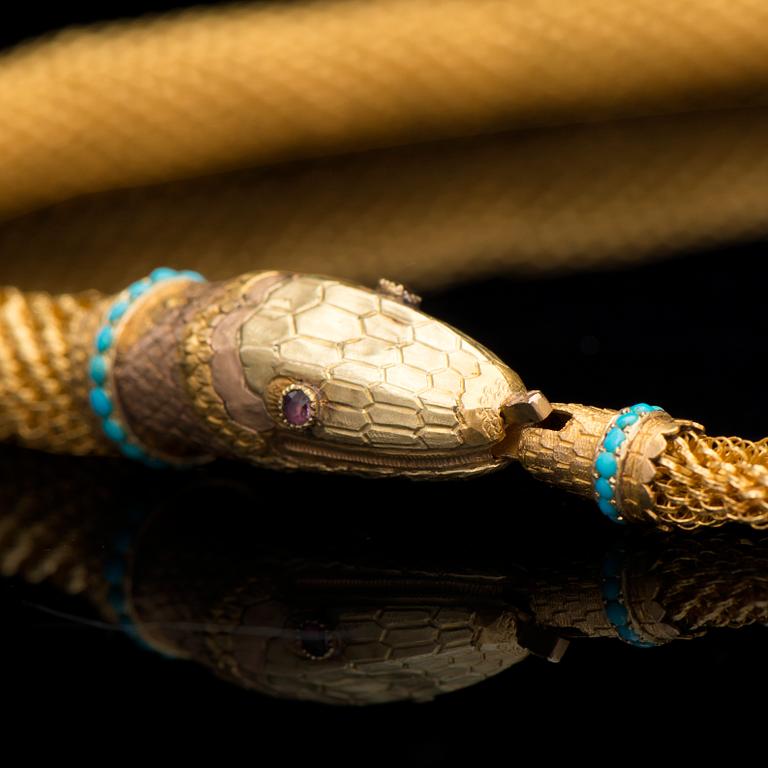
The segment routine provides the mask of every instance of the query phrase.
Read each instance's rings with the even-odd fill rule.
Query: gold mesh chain
[[[758,529],[768,528],[768,438],[755,442],[736,437],[709,437],[694,429],[684,429],[670,441],[666,451],[657,461],[657,471],[651,487],[655,495],[655,513],[661,522],[688,529],[704,526],[717,526],[729,521],[741,522]]]
[[[673,547],[656,561],[662,584],[658,599],[664,606],[668,620],[690,635],[715,627],[737,628],[756,623],[765,623],[768,619],[768,604],[764,598],[768,591],[768,575],[765,571],[766,539],[750,539],[750,545],[724,537],[720,539],[705,539],[705,545],[690,539],[691,546]]]
[[[82,454],[109,452],[109,444],[101,433],[88,408],[86,374],[91,343],[105,304],[103,296],[95,292],[55,297],[43,292],[23,293],[14,288],[0,288],[0,440],[13,439],[27,447],[61,453]]]

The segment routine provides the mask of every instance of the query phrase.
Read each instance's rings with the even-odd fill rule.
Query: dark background
[[[768,680],[764,651],[768,628],[713,632],[704,638],[643,651],[609,639],[576,641],[559,665],[532,658],[486,682],[424,705],[401,704],[350,710],[273,700],[220,682],[202,668],[153,656],[122,636],[42,613],[36,604],[78,613],[82,606],[46,589],[1,581],[2,631],[0,688],[6,708],[2,731],[8,747],[19,736],[28,750],[110,761],[127,753],[149,760],[163,754],[182,761],[210,754],[206,759],[334,765],[361,764],[413,765],[564,760],[619,764],[638,756],[646,760],[693,759],[723,747],[737,764],[743,749],[759,747],[765,728],[760,701]],[[425,295],[423,308],[490,347],[520,373],[529,388],[542,388],[552,401],[586,402],[617,408],[640,401],[659,404],[675,416],[704,422],[711,434],[737,434],[754,439],[768,434],[763,367],[766,329],[764,243],[756,242],[682,255],[635,269],[535,279],[500,278]],[[374,485],[375,503],[399,512],[381,528],[360,518],[371,501],[371,485],[354,479],[314,478],[311,483],[254,471],[266,493],[285,494],[299,527],[304,514],[317,519],[339,493],[355,500],[348,512],[371,537],[390,534],[402,519],[414,525],[413,541],[439,547],[441,533],[474,519],[478,532],[468,545],[481,556],[484,535],[495,552],[506,545],[567,554],[614,535],[611,527],[591,505],[574,502],[512,470],[472,482],[414,483],[395,481]],[[70,24],[168,9],[181,4],[122,0],[97,9],[83,2],[26,5],[4,13],[0,42],[4,46]]]

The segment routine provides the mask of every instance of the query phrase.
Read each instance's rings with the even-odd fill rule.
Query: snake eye
[[[267,400],[269,409],[274,417],[287,427],[298,430],[306,429],[314,424],[317,418],[319,407],[317,392],[309,385],[281,377],[270,382]]]
[[[282,392],[281,407],[281,412],[283,419],[289,426],[297,428],[307,427],[314,421],[316,413],[316,399],[313,392],[307,388],[300,385],[291,385]]]
[[[331,633],[325,625],[318,621],[310,620],[302,623],[297,631],[297,640],[302,655],[314,661],[319,661],[327,659],[333,656],[338,648],[337,638]]]

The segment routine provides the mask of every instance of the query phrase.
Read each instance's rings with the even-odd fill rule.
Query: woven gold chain
[[[755,528],[768,528],[768,438],[755,442],[736,437],[711,437],[692,430],[683,430],[680,435],[669,441],[668,448],[658,461],[657,473],[653,483],[657,516],[661,521],[683,528],[720,525],[730,520],[748,524]]]
[[[21,444],[31,448],[78,455],[110,452],[108,442],[100,435],[97,422],[91,418],[87,403],[87,362],[95,327],[103,307],[103,297],[95,292],[54,297],[44,292],[23,293],[13,288],[0,288],[0,440],[12,438]]]

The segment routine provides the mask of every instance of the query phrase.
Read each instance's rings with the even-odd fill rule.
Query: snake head
[[[211,383],[226,412],[225,430],[236,431],[241,449],[252,461],[286,467],[352,471],[366,474],[424,476],[468,474],[495,469],[507,460],[494,456],[493,449],[505,436],[508,417],[516,405],[525,406],[532,399],[519,377],[487,349],[452,327],[429,316],[402,300],[407,292],[372,290],[321,276],[283,273],[261,273],[240,285],[237,301],[215,323],[210,339]]]
[[[157,287],[121,327],[114,377],[117,397],[133,434],[155,456],[185,461],[210,456],[236,457],[268,466],[421,477],[458,476],[490,471],[510,460],[499,448],[514,425],[543,419],[549,404],[537,392],[528,392],[517,374],[487,349],[450,326],[419,311],[409,293],[385,280],[377,291],[323,276],[264,271],[221,283],[203,285],[176,279]]]

